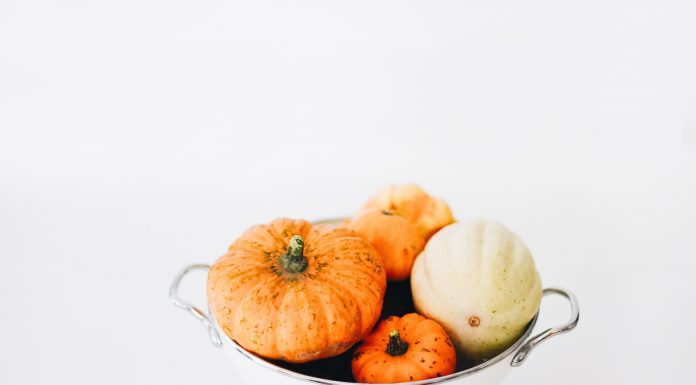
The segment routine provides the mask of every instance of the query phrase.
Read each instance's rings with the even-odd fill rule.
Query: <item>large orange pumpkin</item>
[[[391,211],[397,213],[410,221],[414,225],[421,236],[427,241],[431,236],[442,228],[454,222],[451,210],[445,201],[432,196],[427,193],[417,185],[408,184],[406,185],[392,185],[379,192],[364,205],[364,208],[374,208]]]
[[[374,332],[368,336],[353,354],[352,367],[353,374],[356,381],[364,383],[393,383],[423,380],[443,376],[453,373],[456,365],[456,355],[455,350],[445,330],[436,322],[414,313],[410,313],[400,318],[393,316],[381,322]]]
[[[423,250],[424,240],[409,221],[396,213],[379,209],[370,208],[362,211],[355,216],[347,223],[347,227],[353,230],[360,236],[371,244],[379,252],[383,259],[383,265],[389,281],[402,281],[410,276],[412,266],[417,255]]]
[[[299,363],[334,356],[344,352],[370,332],[379,317],[386,288],[386,278],[380,257],[375,249],[349,229],[327,225],[315,225],[303,220],[279,219],[267,225],[257,225],[246,231],[210,269],[207,288],[210,308],[218,324],[229,337],[246,349],[265,357]]]

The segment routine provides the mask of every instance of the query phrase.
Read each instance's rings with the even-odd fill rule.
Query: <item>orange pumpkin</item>
[[[223,331],[244,348],[265,357],[299,363],[334,356],[344,352],[370,332],[379,317],[386,288],[386,276],[380,258],[375,249],[349,229],[326,225],[315,225],[303,220],[279,219],[267,225],[256,225],[248,230],[230,246],[229,251],[214,264],[209,271],[207,289],[210,309]]]
[[[391,211],[399,214],[411,222],[415,226],[417,231],[426,241],[435,233],[449,224],[455,222],[451,210],[445,201],[431,196],[418,186],[409,184],[407,185],[392,185],[381,191],[368,201],[363,208],[374,208]]]
[[[424,240],[409,221],[398,214],[383,210],[370,208],[363,210],[348,222],[347,227],[353,230],[375,248],[383,258],[382,263],[386,273],[388,281],[402,281],[410,276],[412,266],[417,255],[423,250]]]
[[[393,316],[381,322],[374,332],[367,337],[354,353],[352,363],[353,376],[359,383],[393,383],[423,380],[447,375],[453,373],[456,365],[456,355],[455,350],[445,330],[436,322],[414,313],[410,313],[400,318]]]

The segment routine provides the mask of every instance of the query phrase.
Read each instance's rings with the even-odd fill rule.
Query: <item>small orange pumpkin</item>
[[[414,313],[410,313],[400,318],[393,316],[381,322],[373,333],[368,336],[353,354],[352,369],[355,380],[362,383],[393,383],[423,380],[447,375],[454,372],[456,364],[456,355],[455,350],[445,330],[436,322]]]
[[[379,192],[364,205],[364,208],[374,208],[396,212],[411,222],[422,237],[427,241],[431,236],[442,228],[456,221],[455,220],[447,203],[426,193],[423,189],[416,185],[409,184],[405,185],[392,185]]]
[[[381,264],[381,258],[373,247],[349,229],[327,225],[315,225],[303,220],[279,219],[267,225],[258,225],[247,230],[209,270],[207,289],[210,309],[220,327],[232,339],[246,349],[268,358],[300,363],[333,356],[343,353],[369,333],[379,318],[386,288],[386,276]]]
[[[383,258],[382,265],[386,271],[387,281],[400,281],[409,277],[416,256],[423,250],[424,240],[409,221],[398,214],[384,210],[371,208],[361,211],[348,222],[347,227],[353,230],[375,248]]]

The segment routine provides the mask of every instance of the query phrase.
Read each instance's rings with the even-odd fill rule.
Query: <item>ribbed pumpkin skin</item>
[[[415,262],[412,270],[411,287],[415,307],[419,313],[437,321],[447,330],[457,348],[468,357],[476,360],[491,358],[505,349],[518,339],[538,310],[542,295],[541,282],[530,251],[519,237],[499,223],[479,219],[449,225],[433,236]]]
[[[208,277],[208,296],[210,309],[224,333],[243,347],[264,357],[299,363],[335,356],[344,352],[370,332],[379,317],[386,288],[386,276],[379,256],[373,247],[347,228],[313,224],[303,220],[279,219],[267,225],[257,225],[247,230],[211,268]],[[291,273],[283,269],[277,260],[288,250],[289,241],[296,234],[304,239],[304,251],[308,264],[307,269],[299,273]]]
[[[447,203],[426,193],[423,189],[416,185],[410,184],[404,185],[392,185],[380,191],[365,204],[362,208],[374,208],[396,212],[411,222],[422,237],[426,241],[439,230],[455,221],[450,208]]]
[[[381,322],[373,333],[368,336],[353,354],[352,369],[355,380],[362,383],[394,383],[423,380],[448,375],[454,372],[456,364],[456,355],[454,347],[444,329],[436,322],[414,313],[410,313],[400,318],[393,316]],[[394,330],[398,330],[400,339],[408,344],[408,349],[402,355],[392,356],[386,351],[390,340],[390,332]]]
[[[413,263],[417,255],[423,250],[424,240],[411,223],[400,215],[383,210],[371,208],[363,210],[355,216],[348,222],[347,227],[353,230],[374,247],[382,257],[383,266],[387,274],[387,281],[402,281],[410,276]]]

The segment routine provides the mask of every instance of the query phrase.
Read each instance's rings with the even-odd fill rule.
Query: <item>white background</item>
[[[0,1],[0,384],[238,383],[226,357],[209,343],[202,327],[166,300],[169,282],[180,268],[192,262],[213,262],[245,227],[281,216],[313,219],[352,213],[368,196],[391,182],[415,182],[449,201],[459,219],[483,217],[501,221],[522,237],[534,254],[544,285],[562,285],[577,292],[581,305],[581,323],[575,331],[542,344],[522,367],[513,370],[506,384],[684,384],[692,381],[696,342],[696,3],[685,0],[383,1],[344,0],[165,1]],[[567,310],[562,300],[547,300],[542,307],[542,326],[564,321]],[[204,276],[200,275],[185,284],[184,292],[203,303]]]

